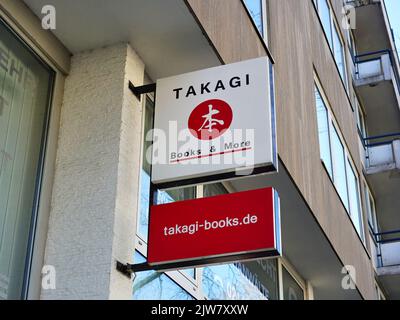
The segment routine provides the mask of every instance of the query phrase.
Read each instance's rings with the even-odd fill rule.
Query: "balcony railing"
[[[383,232],[379,233],[375,233],[375,238],[379,248],[378,252],[378,267],[383,267],[400,266],[400,230],[395,230],[393,231]]]
[[[379,83],[377,82],[388,80],[386,81],[392,80],[396,90],[396,94],[398,97],[400,90],[400,77],[399,72],[395,66],[395,59],[392,50],[387,49],[379,51],[366,53],[358,55],[353,57],[354,67],[354,76],[357,86],[367,85],[371,85]]]
[[[380,3],[381,0],[346,0],[346,4],[354,6],[354,7],[358,7],[367,5]]]
[[[365,152],[365,165],[367,174],[372,174],[390,170],[400,170],[400,133],[393,133],[395,134],[390,134],[371,137],[365,138],[363,140],[363,144]]]

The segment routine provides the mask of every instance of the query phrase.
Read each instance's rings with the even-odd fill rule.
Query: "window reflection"
[[[188,294],[185,290],[178,285],[170,278],[166,274],[153,271],[136,272],[136,276],[133,283],[133,299],[138,300],[193,300],[193,297]],[[134,259],[135,263],[142,263],[147,260],[139,253],[135,251],[135,255]]]
[[[332,168],[331,155],[330,141],[329,134],[329,127],[328,112],[323,100],[317,87],[315,85],[315,94],[317,113],[318,130],[319,136],[320,152],[320,156],[328,172],[331,177],[333,176]]]
[[[318,8],[323,27],[329,42],[330,47],[332,47],[332,31],[331,18],[331,14],[329,6],[327,0],[318,0]]]
[[[148,97],[146,101],[144,120],[144,129],[143,152],[140,191],[140,205],[139,216],[137,226],[137,232],[140,238],[146,242],[148,241],[149,214],[151,181],[150,174],[151,168],[149,156],[151,153],[151,146],[152,142],[151,137],[147,135],[153,127],[154,111],[154,102]],[[156,196],[157,204],[161,204],[190,199],[194,199],[196,195],[196,190],[194,187],[185,188],[165,191],[158,190]],[[182,272],[191,278],[195,278],[195,269],[186,269]]]
[[[333,29],[333,47],[335,60],[337,64],[341,78],[343,79],[344,83],[346,83],[346,72],[344,60],[344,53],[343,46],[338,33],[339,32],[335,26]]]
[[[151,180],[150,176],[151,166],[150,160],[152,140],[148,133],[152,130],[154,118],[154,102],[149,98],[147,98],[145,107],[143,145],[142,171],[141,172],[140,199],[140,211],[137,231],[140,237],[146,242],[148,238],[148,224],[150,201],[150,194]],[[156,196],[157,204],[161,204],[190,199],[194,199],[196,195],[195,187],[190,187],[188,188],[184,188],[172,190],[168,190],[168,192],[158,190]]]
[[[202,280],[203,291],[207,299],[214,300],[274,300],[278,299],[278,288],[277,261],[274,259],[264,259],[255,261],[207,267],[203,269]],[[206,197],[229,193],[222,183],[204,185],[204,196]]]
[[[154,104],[152,100],[147,97],[145,106],[144,111],[144,126],[142,161],[142,165],[140,191],[140,204],[139,217],[137,227],[137,232],[140,237],[146,242],[148,238],[148,219],[149,215],[150,193],[150,177],[151,165],[147,155],[151,154],[151,150],[152,138],[147,136],[153,126],[154,116]]]
[[[335,128],[332,131],[332,152],[334,172],[334,183],[341,198],[348,212],[349,210],[349,205],[347,189],[346,172],[345,151],[338,134]]]
[[[362,217],[362,209],[360,201],[359,181],[357,173],[352,167],[349,154],[346,148],[340,137],[338,127],[335,126],[332,116],[328,113],[327,105],[315,84],[315,92],[318,128],[320,151],[320,156],[323,162],[346,209],[350,216],[359,235],[364,241],[364,235]],[[354,101],[357,101],[356,96]]]
[[[364,235],[362,225],[362,220],[360,208],[358,182],[356,175],[349,161],[347,161],[347,175],[349,198],[350,216],[361,238],[364,238]]]
[[[138,234],[143,240],[147,242],[148,236],[149,218],[150,196],[150,188],[151,180],[148,172],[142,169],[141,178],[140,204],[140,208],[138,224]],[[191,199],[194,199],[196,196],[196,189],[193,187],[179,189],[166,191],[157,191],[156,197],[157,201],[157,204],[162,204]]]
[[[303,290],[296,281],[284,267],[282,267],[283,297],[284,300],[304,300],[304,292]]]
[[[256,26],[260,33],[263,34],[263,24],[262,5],[261,0],[246,0],[244,1],[249,12],[253,19]]]
[[[346,68],[344,54],[344,50],[342,42],[339,35],[340,32],[334,21],[333,11],[328,3],[328,0],[318,0],[316,3],[318,12],[321,20],[322,25],[328,41],[328,43],[333,53],[335,61],[339,70],[340,75],[347,89],[346,74]]]
[[[138,220],[138,231],[137,229],[138,234],[143,240],[147,241],[148,237],[149,217],[150,190],[150,178],[148,174],[142,169],[141,178],[141,182],[140,189],[141,187],[140,196],[140,208]]]
[[[28,276],[27,271],[31,262],[31,255],[30,244],[33,240],[34,228],[34,222],[37,211],[38,190],[39,186],[42,157],[42,152],[41,148],[45,141],[47,116],[51,97],[51,91],[54,78],[54,72],[37,58],[8,28],[1,20],[0,25],[0,300],[7,299],[19,299],[24,296],[24,283]]]
[[[217,266],[207,267],[203,269],[203,290],[207,299],[212,300],[278,300],[278,288],[277,261],[275,260],[259,260],[250,262],[238,263]]]

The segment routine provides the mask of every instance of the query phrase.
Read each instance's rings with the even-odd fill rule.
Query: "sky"
[[[397,49],[400,55],[400,0],[385,0],[386,5],[391,25],[394,31],[396,44],[397,45]]]

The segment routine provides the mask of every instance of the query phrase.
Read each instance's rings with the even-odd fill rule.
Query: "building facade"
[[[400,299],[400,174],[400,66],[384,0],[116,0],[89,0],[79,1],[53,0],[0,0],[0,299],[273,299]],[[153,270],[138,272],[130,279],[117,270],[116,262],[146,263],[150,196],[149,131],[153,128],[155,92],[135,96],[128,85],[140,86],[154,83],[160,78],[263,56],[269,57],[272,102],[275,108],[276,135],[279,169],[277,173],[157,191],[158,204],[272,186],[278,190],[281,200],[281,230],[283,253],[281,258],[247,261],[160,273]]]

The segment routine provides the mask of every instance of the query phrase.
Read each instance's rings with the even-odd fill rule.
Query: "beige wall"
[[[279,155],[302,193],[343,263],[355,266],[357,274],[356,280],[358,288],[364,297],[370,299],[375,298],[373,283],[373,269],[367,252],[359,238],[320,159],[314,95],[314,67],[320,79],[323,87],[352,157],[360,174],[361,165],[357,139],[355,117],[351,109],[349,100],[343,86],[330,50],[324,37],[323,31],[311,1],[277,0],[268,0],[269,46],[276,63],[275,68],[278,147]],[[187,0],[225,64],[250,58],[266,55],[266,51],[242,5],[241,0]],[[333,6],[336,12],[340,13],[341,0],[333,0]],[[343,40],[347,43],[346,38],[343,32]]]

